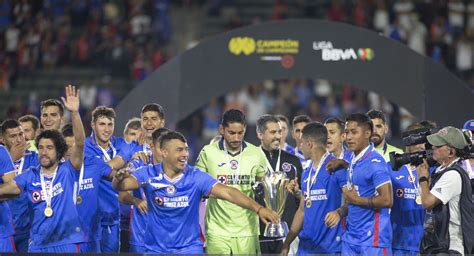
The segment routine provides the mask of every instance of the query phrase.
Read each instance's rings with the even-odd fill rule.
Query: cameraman
[[[463,134],[459,129],[452,127],[445,127],[436,133],[427,136],[427,140],[433,147],[433,159],[440,164],[440,165],[429,178],[428,164],[425,162],[417,167],[417,171],[421,190],[421,198],[423,207],[427,210],[425,220],[425,233],[422,242],[421,249],[421,253],[426,254],[470,254],[474,241],[474,205],[471,198],[472,192],[469,178],[466,171],[462,167],[462,162],[459,156],[461,150],[465,148],[468,144]]]

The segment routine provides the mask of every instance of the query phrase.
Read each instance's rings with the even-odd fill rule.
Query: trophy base
[[[282,221],[283,222],[277,223],[268,223],[265,228],[264,233],[264,237],[269,237],[274,238],[285,237],[288,233],[289,231],[287,223]]]

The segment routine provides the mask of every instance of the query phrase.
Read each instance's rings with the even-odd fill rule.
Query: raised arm
[[[15,182],[7,182],[7,183],[0,185],[0,201],[4,201],[18,196],[21,192],[20,188],[17,186]]]
[[[113,188],[117,190],[118,191],[129,191],[134,190],[139,188],[140,186],[136,178],[132,176],[131,176],[129,171],[125,169],[122,169],[118,171],[117,172],[113,179],[112,184]]]
[[[74,136],[75,141],[73,154],[70,159],[72,165],[76,170],[80,170],[83,163],[84,153],[84,148],[85,134],[84,129],[81,118],[79,112],[80,99],[79,98],[79,89],[76,89],[75,86],[69,85],[65,89],[65,96],[67,97],[62,97],[62,100],[66,109],[71,112],[71,119]]]

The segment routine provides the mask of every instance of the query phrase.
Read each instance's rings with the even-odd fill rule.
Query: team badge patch
[[[225,175],[217,175],[217,181],[222,184],[227,184],[227,176]]]
[[[166,192],[169,194],[174,194],[176,192],[176,188],[172,185],[171,185],[166,188]]]
[[[237,160],[231,160],[230,163],[230,167],[232,170],[236,170],[238,168],[239,164]]]
[[[41,200],[41,195],[40,191],[33,191],[31,194],[32,202],[35,203],[40,202]]]
[[[404,194],[403,189],[400,188],[396,190],[396,195],[399,197],[403,197]]]
[[[282,165],[282,170],[285,172],[290,172],[291,170],[291,164],[290,164],[286,162],[285,161]]]
[[[155,204],[160,205],[158,206],[163,206],[164,201],[162,197],[158,196],[157,195],[154,199]]]

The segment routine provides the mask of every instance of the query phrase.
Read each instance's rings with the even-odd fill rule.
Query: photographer
[[[425,233],[422,242],[421,249],[421,253],[426,254],[470,254],[474,241],[474,205],[471,198],[472,192],[469,178],[466,171],[462,167],[462,162],[459,156],[462,151],[469,144],[461,131],[453,127],[445,127],[436,133],[427,136],[427,140],[433,147],[433,159],[440,164],[431,177],[429,176],[428,165],[426,161],[417,167],[421,192],[421,198],[423,207],[427,210],[425,220]]]

